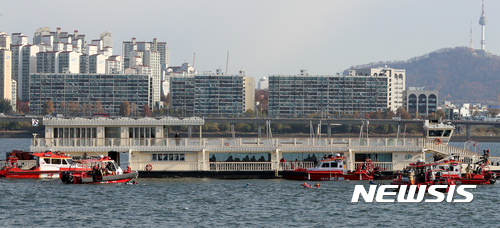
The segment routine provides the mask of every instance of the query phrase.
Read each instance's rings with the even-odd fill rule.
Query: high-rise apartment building
[[[40,49],[38,46],[32,45],[23,46],[20,58],[20,68],[17,83],[18,95],[22,101],[29,101],[29,77],[30,73],[35,73],[37,68],[36,60],[38,56],[36,56]]]
[[[12,79],[11,82],[11,105],[13,110],[16,111],[17,95],[17,83],[16,81]]]
[[[132,41],[125,41],[122,46],[123,50],[122,52],[124,69],[131,68],[135,68],[138,66],[149,66],[151,69],[151,73],[153,84],[152,97],[154,108],[161,108],[162,106],[160,101],[161,97],[161,85],[163,72],[165,71],[167,66],[166,62],[168,59],[168,50],[165,42],[157,42],[156,38],[151,42],[137,42],[135,38],[132,38]]]
[[[31,85],[30,92],[30,113],[37,115],[42,114],[42,106],[48,99],[53,101],[56,113],[78,115],[91,115],[91,113],[99,111],[96,106],[102,106],[102,111],[114,115],[118,115],[120,106],[123,101],[127,101],[131,104],[138,108],[137,112],[141,113],[144,105],[149,104],[151,87],[151,80],[149,75],[125,74],[59,74],[38,73],[30,75],[30,81]]]
[[[269,76],[269,115],[275,117],[283,117],[306,116],[311,114],[332,115],[347,114],[372,112],[386,109],[390,106],[388,102],[388,92],[389,78],[385,75],[374,74],[372,75],[351,74],[347,75],[310,75],[304,70],[298,75],[275,75]]]
[[[244,113],[248,109],[253,110],[254,104],[254,83],[252,77],[246,77],[243,70],[239,75],[224,75],[221,70],[217,70],[216,73],[206,73],[199,75],[184,75],[172,76],[170,83],[171,105],[174,110],[182,112],[187,116],[238,116]]]
[[[388,108],[392,108],[391,109],[394,113],[398,108],[403,107],[403,91],[405,90],[406,74],[405,69],[394,69],[386,66],[384,67],[373,68],[363,69],[358,69],[350,70],[349,73],[350,76],[378,76],[387,77],[388,81],[388,95],[387,100]]]
[[[37,58],[36,62],[37,66],[36,73],[58,73],[59,67],[59,63],[58,59],[60,52],[54,51],[49,51],[47,52],[40,52],[36,54]]]
[[[11,78],[12,70],[12,53],[10,50],[10,46],[11,42],[10,37],[5,33],[0,33],[0,99],[5,99],[11,101],[13,100],[12,95],[12,76]],[[12,108],[15,109],[15,104]]]

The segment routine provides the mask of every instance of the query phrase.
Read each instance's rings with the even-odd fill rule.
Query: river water
[[[499,225],[496,210],[500,204],[500,184],[479,186],[475,189],[468,189],[474,196],[472,203],[366,203],[361,199],[359,203],[351,203],[352,193],[356,184],[369,186],[368,181],[340,181],[320,182],[321,189],[300,187],[301,182],[278,179],[268,180],[253,179],[247,180],[230,180],[185,178],[163,179],[144,179],[138,178],[138,185],[113,184],[105,185],[67,185],[58,180],[20,180],[0,179],[1,200],[0,215],[0,227],[67,227],[71,226],[80,227],[229,227],[243,226],[256,227],[293,227],[376,226],[449,227],[456,226],[463,227],[467,226],[494,227]],[[29,150],[29,139],[0,139],[1,148],[0,159],[5,157],[5,152],[15,149]],[[498,156],[499,143],[484,143],[477,145],[492,150],[492,156]],[[463,144],[456,143],[460,148]],[[250,187],[244,187],[248,183]]]

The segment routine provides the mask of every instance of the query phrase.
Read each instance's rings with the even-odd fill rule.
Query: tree
[[[99,113],[103,113],[104,111],[103,106],[102,108],[102,103],[98,101],[95,105],[94,109],[95,111],[95,112]]]
[[[407,112],[405,108],[401,107],[397,109],[396,116],[398,116],[402,118],[403,119],[411,119],[411,115]]]
[[[42,106],[42,114],[44,115],[48,115],[52,114],[55,110],[54,105],[52,101],[53,100],[49,100],[45,102]]]
[[[247,111],[246,109],[245,116],[248,117],[255,117],[255,112],[253,110],[249,109]]]
[[[81,110],[82,116],[86,116],[88,111],[88,108],[87,103],[82,103],[81,108]]]
[[[65,102],[61,102],[60,105],[60,109],[62,109],[58,112],[62,112],[60,113],[65,115],[65,116],[67,115],[66,108],[66,104]]]
[[[1,99],[0,102],[0,113],[4,113],[9,114],[7,113],[12,113],[13,111],[10,101],[6,99]]]
[[[392,110],[390,109],[392,108],[387,108],[383,114],[383,118],[386,119],[392,119],[394,116],[394,114]]]
[[[150,109],[148,104],[145,104],[143,107],[143,116],[148,117],[150,117],[152,113]]]
[[[355,119],[360,118],[361,114],[357,111],[356,111],[352,114],[352,118],[357,118]]]
[[[442,110],[441,109],[436,112],[436,113],[438,117],[442,120],[446,119],[446,113]]]
[[[491,108],[487,110],[489,111],[488,112],[490,116],[494,118],[495,117],[500,113],[500,109],[496,108]]]
[[[137,108],[138,108],[136,103],[131,103],[130,107],[131,115],[132,116],[137,116],[138,112],[137,113]]]
[[[123,101],[120,106],[119,114],[120,116],[124,116],[125,117],[130,115],[130,103],[127,101]]]
[[[219,123],[218,125],[218,129],[222,132],[228,131],[230,128],[230,124],[228,123]]]

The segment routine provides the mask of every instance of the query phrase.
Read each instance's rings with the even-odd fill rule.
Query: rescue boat
[[[71,157],[62,153],[53,152],[49,151],[37,153],[25,152],[16,150],[9,153],[4,165],[0,171],[0,177],[23,179],[33,179],[44,178],[55,179],[59,178],[60,170],[65,168],[69,168],[72,161]],[[22,164],[27,163],[27,166]]]
[[[122,170],[113,160],[106,156],[100,156],[99,158],[87,159],[86,160],[74,161],[67,171],[62,171],[60,178],[63,183],[72,184],[85,184],[108,183],[124,183],[129,181],[134,178],[138,178],[138,172],[130,169],[129,166],[126,170]]]
[[[341,180],[369,180],[373,179],[374,173],[374,169],[373,164],[369,158],[364,163],[359,165],[356,170],[351,172],[347,171],[345,166],[344,161],[347,157],[337,154],[334,156],[323,159],[319,161],[316,167],[309,168],[305,169],[301,168],[302,169],[287,170],[283,171],[283,178],[287,179],[296,180],[311,180],[318,181]]]
[[[449,159],[432,164],[431,163],[432,169],[441,170],[442,175],[450,178],[454,180],[458,184],[476,185],[489,184],[494,184],[496,181],[496,173],[492,172],[489,167],[488,162],[484,160],[472,165],[469,164],[466,169],[466,173],[465,176],[462,172],[462,167],[461,162],[453,159],[454,158],[449,158]]]
[[[435,164],[426,164],[420,160],[416,163],[412,163],[401,172],[395,174],[395,178],[389,183],[392,185],[417,185],[419,189],[423,187],[427,190],[430,186],[435,185],[444,185],[449,186],[445,189],[441,188],[437,190],[444,192],[448,192],[450,185],[455,185],[456,183],[447,170],[439,168],[435,169]]]

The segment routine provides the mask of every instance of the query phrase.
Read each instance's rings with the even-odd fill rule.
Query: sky
[[[0,30],[9,34],[21,32],[29,37],[31,43],[35,29],[47,26],[53,31],[58,27],[63,31],[72,32],[77,29],[88,41],[99,38],[99,34],[106,31],[111,33],[114,41],[114,54],[121,54],[121,43],[135,37],[139,41],[151,41],[155,38],[167,42],[170,53],[170,65],[180,65],[185,62],[193,64],[193,57],[195,52],[194,67],[199,71],[214,71],[219,68],[224,70],[228,61],[228,74],[235,74],[243,68],[248,76],[260,77],[279,74],[291,75],[298,74],[301,69],[306,69],[309,74],[333,75],[352,66],[381,61],[405,60],[444,48],[460,46],[470,46],[470,29],[472,24],[474,48],[479,48],[481,28],[478,23],[481,12],[481,0],[326,0],[322,1],[314,0],[154,0],[137,1],[125,0],[97,0],[75,1],[60,0],[44,1],[16,0],[3,5],[0,9]],[[496,55],[500,55],[500,13],[500,1],[485,0],[485,12],[488,23],[485,30],[486,50]]]

